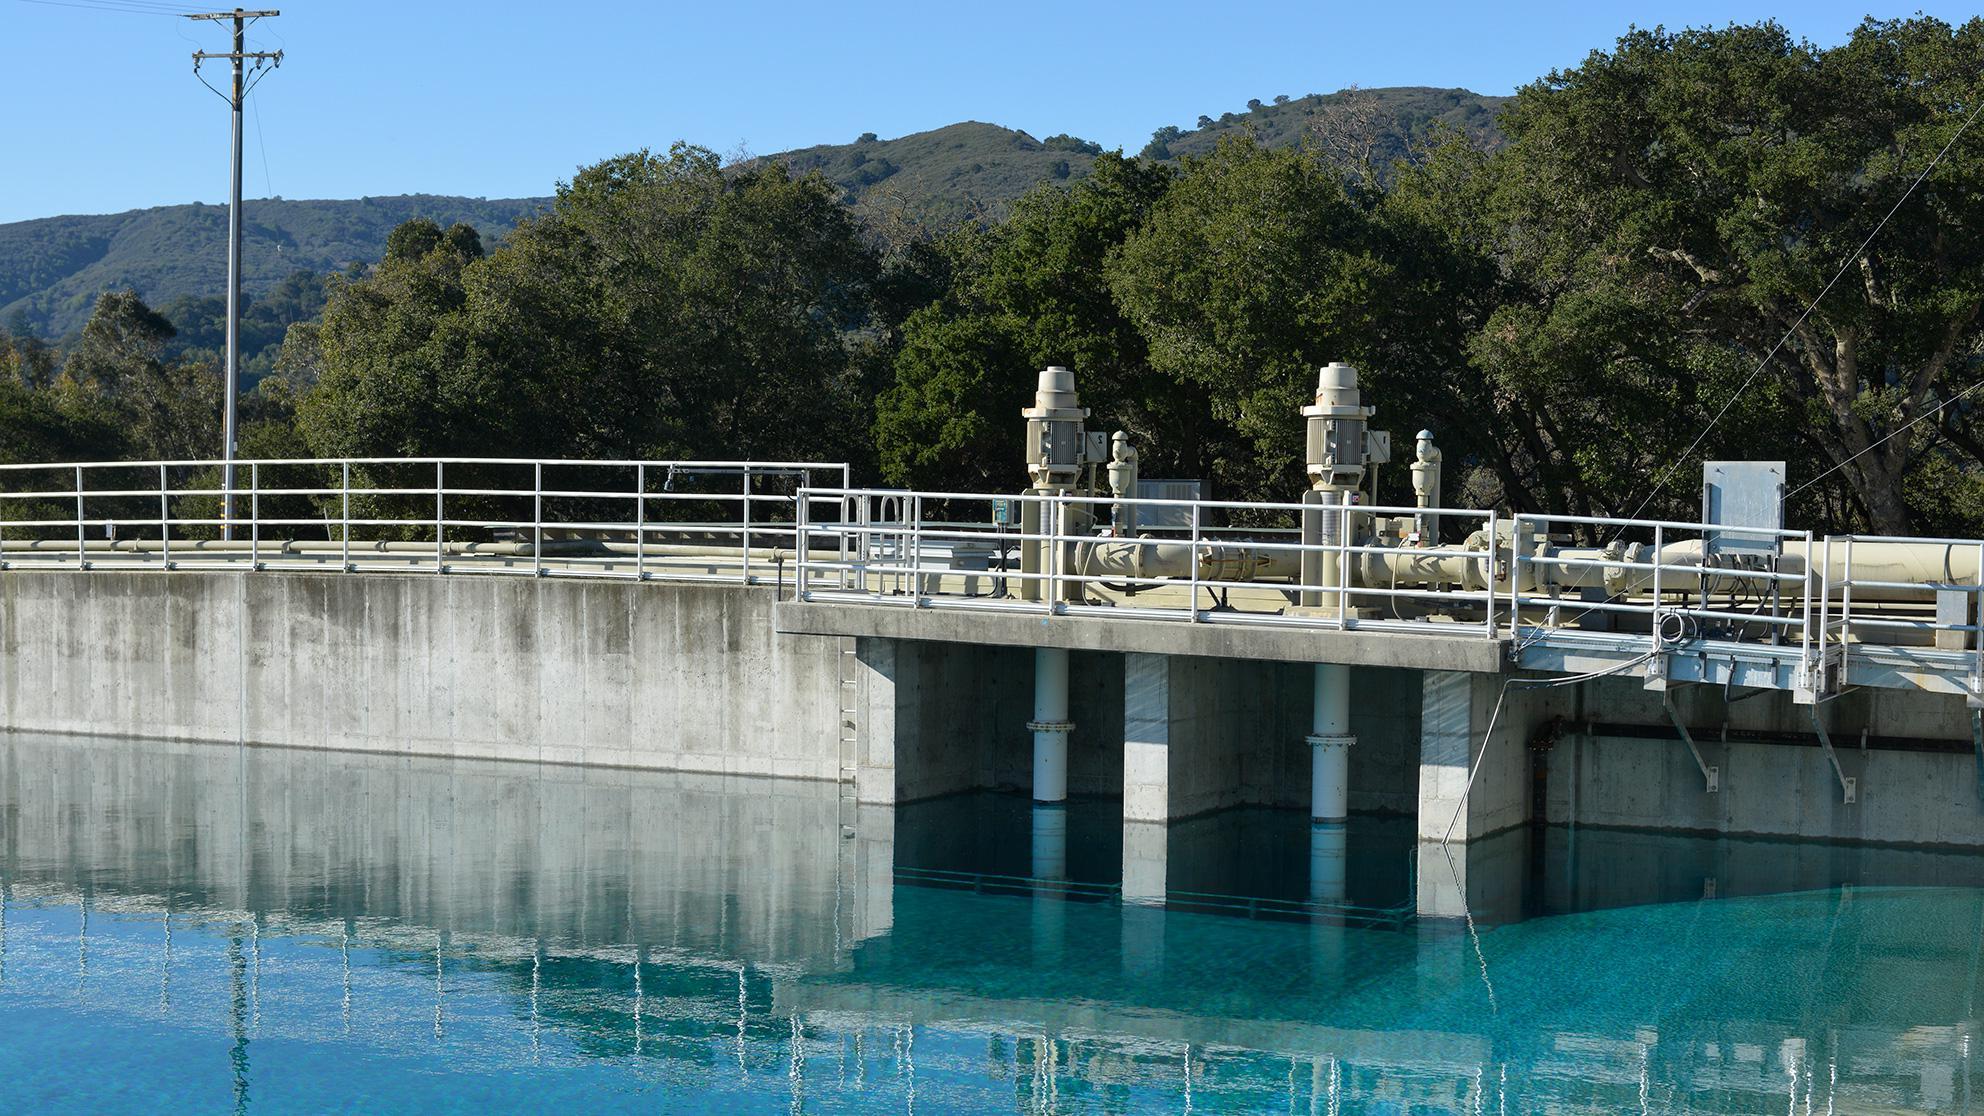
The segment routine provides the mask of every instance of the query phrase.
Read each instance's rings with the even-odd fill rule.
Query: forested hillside
[[[192,203],[97,216],[61,216],[0,225],[0,323],[58,341],[79,330],[100,292],[130,289],[156,307],[219,294],[225,283],[225,207]],[[865,135],[850,143],[810,147],[745,162],[781,161],[800,174],[816,170],[842,190],[869,232],[890,239],[926,234],[963,221],[1003,221],[1014,201],[1041,183],[1076,181],[1088,174],[1101,145],[1066,134],[1037,138],[995,124],[967,122],[891,139]],[[1484,97],[1462,90],[1368,89],[1252,103],[1244,110],[1201,119],[1197,128],[1163,127],[1143,154],[1160,161],[1209,152],[1221,137],[1245,133],[1266,146],[1309,144],[1344,153],[1367,153],[1381,170],[1445,125],[1492,149],[1501,140],[1493,122],[1505,98]],[[390,229],[416,216],[442,225],[469,224],[494,243],[523,215],[543,208],[547,199],[491,199],[416,195],[345,200],[249,200],[244,205],[244,290],[263,297],[299,272],[318,277],[379,261]],[[274,352],[262,345],[249,347],[266,363]]]
[[[194,203],[130,211],[113,215],[60,216],[0,225],[0,321],[57,339],[80,329],[102,291],[131,289],[155,306],[183,297],[206,297],[225,292],[227,207]],[[542,199],[501,200],[415,195],[344,200],[251,200],[244,203],[243,289],[254,295],[269,293],[296,271],[322,275],[378,261],[390,229],[411,218],[424,217],[445,224],[468,223],[494,238],[546,201]]]

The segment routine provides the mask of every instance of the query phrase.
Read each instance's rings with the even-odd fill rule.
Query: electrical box
[[[1722,555],[1779,555],[1782,539],[1774,533],[1782,528],[1785,487],[1785,462],[1713,461],[1704,463],[1702,521],[1715,527],[1705,532],[1704,553],[1709,559]]]
[[[1367,463],[1373,465],[1388,464],[1391,460],[1391,450],[1390,435],[1388,431],[1371,430],[1367,429],[1366,434],[1365,454]]]
[[[996,498],[991,501],[992,521],[993,525],[1003,527],[1011,526],[1016,522],[1015,507],[1016,501],[1009,498]]]
[[[1203,483],[1197,480],[1140,479],[1137,485],[1136,495],[1139,500],[1197,501],[1202,499]],[[1139,528],[1162,528],[1189,529],[1191,525],[1191,512],[1189,508],[1164,505],[1153,506],[1145,505],[1138,509],[1137,517]]]
[[[1101,464],[1109,461],[1109,434],[1105,432],[1084,432],[1085,443],[1083,459],[1085,463]]]

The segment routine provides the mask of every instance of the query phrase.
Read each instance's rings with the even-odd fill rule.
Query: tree
[[[1148,159],[1162,160],[1171,158],[1169,144],[1182,136],[1183,130],[1175,126],[1168,125],[1158,129],[1154,132],[1150,141],[1140,153],[1140,157]]]
[[[1820,50],[1770,23],[1710,30],[1630,32],[1615,48],[1524,88],[1501,120],[1511,144],[1497,160],[1492,247],[1526,292],[1492,317],[1473,345],[1482,368],[1536,413],[1535,456],[1565,466],[1553,487],[1587,487],[1596,506],[1623,514],[1726,404],[1728,414],[1701,447],[1701,454],[1781,454],[1792,462],[1792,484],[1838,470],[1803,499],[1806,511],[1842,511],[1884,533],[1944,523],[1950,483],[1976,490],[1984,434],[1967,414],[1897,432],[1975,381],[1984,291],[1984,195],[1972,187],[1984,169],[1984,136],[1968,133],[1882,228],[1865,255],[1857,249],[1951,137],[1983,91],[1984,20],[1955,28],[1931,18],[1864,22],[1842,46]],[[1692,483],[1680,484],[1654,509],[1677,513],[1693,508]],[[1944,479],[1911,501],[1908,481],[1934,473]],[[1844,260],[1846,277],[1819,297]]]
[[[1142,337],[1120,309],[1107,280],[1106,261],[1146,218],[1173,176],[1165,166],[1105,154],[1096,160],[1089,176],[1070,188],[1040,187],[1017,203],[1010,221],[994,230],[958,234],[945,242],[954,280],[944,297],[908,319],[892,385],[878,400],[874,439],[883,473],[892,483],[1003,489],[1023,485],[1020,408],[1030,399],[1038,369],[1051,363],[1073,367],[1096,425],[1129,429],[1148,449],[1146,470],[1197,468],[1199,440],[1192,436],[1191,404],[1150,370]]]
[[[1286,497],[1302,489],[1303,429],[1297,409],[1313,397],[1316,368],[1333,359],[1368,365],[1380,352],[1377,328],[1395,266],[1374,251],[1372,223],[1331,169],[1301,150],[1263,148],[1247,137],[1228,137],[1207,157],[1192,159],[1136,232],[1109,259],[1109,287],[1148,345],[1151,366],[1174,383],[1172,390],[1204,403],[1215,425],[1200,439],[1222,492],[1235,497]],[[1382,369],[1372,368],[1373,380],[1382,383]]]
[[[318,339],[319,383],[298,408],[305,434],[320,452],[342,454],[493,454],[619,457],[836,457],[861,443],[874,390],[849,338],[869,321],[877,264],[829,182],[766,163],[727,174],[712,151],[679,145],[664,157],[642,150],[588,167],[561,188],[548,214],[521,224],[505,244],[484,258],[474,234],[412,221],[394,232],[387,256],[371,276],[334,292]]]

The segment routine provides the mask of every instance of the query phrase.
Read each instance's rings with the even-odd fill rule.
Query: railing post
[[[1043,595],[1048,615],[1056,613],[1059,590],[1059,540],[1060,536],[1059,521],[1061,510],[1058,493],[1051,493],[1046,496],[1045,513],[1042,518],[1043,532],[1047,537],[1043,542],[1047,580],[1046,591]]]
[[[1523,537],[1524,514],[1519,511],[1512,513],[1510,537],[1511,560],[1508,569],[1511,602],[1510,619],[1512,637],[1518,636],[1521,623],[1521,582],[1522,560],[1520,541]],[[1488,553],[1488,581],[1492,588],[1496,577],[1497,553],[1501,540],[1491,537]]]
[[[1652,594],[1651,637],[1650,650],[1659,646],[1662,602],[1662,556],[1664,548],[1664,525],[1656,524],[1654,530],[1654,537],[1652,557],[1653,569]]]
[[[542,461],[533,462],[533,576],[542,577],[544,573],[542,561],[542,532],[543,528],[542,505]]]
[[[1485,581],[1485,618],[1484,625],[1486,638],[1493,639],[1496,635],[1496,588],[1493,575],[1493,557],[1494,541],[1497,536],[1498,512],[1491,508],[1488,513],[1487,525],[1490,543],[1489,554],[1489,575]],[[1434,549],[1438,549],[1437,537]]]
[[[1189,622],[1195,623],[1199,621],[1198,596],[1200,584],[1200,561],[1201,517],[1202,509],[1199,502],[1194,501],[1191,506],[1190,539],[1188,557],[1190,574]]]
[[[1828,536],[1824,541],[1824,549],[1821,559],[1820,616],[1818,639],[1818,668],[1821,674],[1812,681],[1815,695],[1821,691],[1826,680],[1824,676],[1824,666],[1828,652],[1827,645],[1830,638],[1830,588],[1831,584],[1830,561],[1832,537]],[[1810,555],[1808,550],[1807,567],[1809,573]]]
[[[645,561],[645,485],[645,463],[636,465],[635,505],[636,555],[637,564],[636,581],[646,580]]]
[[[344,572],[351,571],[350,546],[350,461],[342,461],[341,466],[341,514],[340,518],[341,536],[341,565]]]
[[[910,531],[909,535],[911,554],[910,566],[911,570],[910,578],[911,602],[913,607],[921,607],[923,602],[921,574],[921,539],[920,528],[922,516],[921,503],[922,497],[920,493],[914,493],[907,498]]]
[[[162,462],[159,466],[159,486],[161,545],[161,567],[170,570],[170,522],[167,466]]]
[[[805,601],[807,592],[807,570],[809,559],[810,507],[810,487],[802,483],[795,512],[795,542],[794,601]]]
[[[438,459],[435,463],[435,512],[436,552],[435,573],[440,574],[445,573],[445,561],[444,462]]]
[[[1978,548],[1977,568],[1973,583],[1974,587],[1972,606],[1966,618],[1968,625],[1975,629],[1967,635],[1975,645],[1975,666],[1971,698],[1984,698],[1984,541],[1980,541]]]
[[[1801,571],[1801,640],[1800,644],[1801,670],[1808,685],[1812,682],[1812,635],[1811,630],[1812,608],[1812,568],[1813,540],[1812,531],[1804,532],[1805,558]]]
[[[1853,569],[1853,552],[1854,536],[1846,537],[1842,589],[1841,630],[1841,653],[1839,681],[1842,689],[1846,686],[1850,660],[1852,621],[1851,594],[1854,582]]]
[[[260,570],[259,549],[259,496],[260,492],[259,477],[259,463],[250,463],[251,486],[250,497],[251,518],[250,522],[251,534],[251,571]]]
[[[751,513],[751,469],[748,463],[743,466],[742,523],[742,583],[748,586],[751,582],[750,569],[751,529],[752,524]]]
[[[88,569],[85,551],[84,505],[85,507],[83,471],[81,465],[77,465],[74,470],[75,482],[75,519],[78,569]]]
[[[1354,626],[1350,616],[1348,601],[1348,587],[1350,579],[1350,542],[1352,493],[1344,492],[1338,494],[1337,514],[1339,519],[1337,547],[1338,551],[1337,574],[1337,626],[1340,631]]]

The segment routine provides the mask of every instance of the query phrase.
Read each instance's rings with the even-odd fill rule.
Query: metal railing
[[[781,577],[796,541],[798,491],[823,482],[848,483],[846,464],[810,462],[436,458],[269,459],[236,461],[234,517],[226,517],[220,460],[0,465],[0,568],[421,570],[440,573],[756,582]]]
[[[1821,584],[1818,623],[1839,678],[1845,680],[1855,652],[1871,644],[1899,645],[1959,655],[1963,660],[1970,694],[1984,699],[1984,638],[1980,638],[1980,617],[1984,617],[1984,540],[1926,537],[1846,535],[1826,537],[1816,560]],[[1893,564],[1868,560],[1868,545],[1942,550],[1940,580],[1901,580],[1868,572],[1868,565]],[[1960,576],[1956,568],[1969,564],[1969,576]],[[1855,544],[1859,544],[1863,558],[1856,565]]]
[[[1742,528],[1664,520],[1638,520],[1561,514],[1517,513],[1511,519],[1511,567],[1508,581],[1509,611],[1518,640],[1560,629],[1568,623],[1641,636],[1646,650],[1710,638],[1797,646],[1801,664],[1811,663],[1821,630],[1812,624],[1819,583],[1802,559],[1783,561],[1784,544],[1799,543],[1811,554],[1814,535],[1808,531]],[[1564,535],[1567,529],[1600,535],[1608,541],[1600,558],[1542,553],[1532,540]],[[1722,557],[1710,553],[1709,538],[1718,533],[1751,543],[1753,553]]]
[[[1214,623],[1276,624],[1333,629],[1419,628],[1436,613],[1442,630],[1494,637],[1501,626],[1490,553],[1457,546],[1375,546],[1354,542],[1373,518],[1427,515],[1494,534],[1498,512],[1357,505],[1136,499],[1047,494],[997,496],[981,493],[811,487],[803,492],[794,592],[800,600],[839,600],[933,609],[970,609]],[[1097,531],[1101,512],[1112,506],[1134,512],[1157,508],[1183,510],[1190,526],[1119,536]],[[1397,572],[1404,562],[1444,562],[1459,575],[1428,588],[1398,583]],[[1306,542],[1287,527],[1305,518],[1334,520],[1329,542]],[[1258,528],[1224,522],[1235,518],[1263,521]],[[831,522],[814,517],[822,509],[832,510]]]

